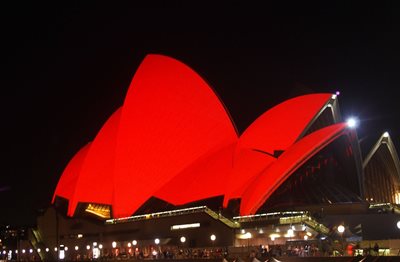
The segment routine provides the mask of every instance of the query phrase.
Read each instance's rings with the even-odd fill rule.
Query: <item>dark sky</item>
[[[230,112],[240,133],[262,113],[276,104],[294,96],[314,92],[341,92],[339,100],[343,118],[352,115],[360,118],[359,137],[363,139],[362,147],[368,148],[383,131],[389,131],[396,145],[400,146],[400,131],[397,89],[400,85],[400,39],[399,8],[390,4],[382,5],[366,5],[339,3],[310,6],[303,3],[294,6],[288,1],[279,6],[246,6],[237,4],[233,1],[218,5],[190,6],[177,2],[173,4],[166,1],[159,5],[133,6],[86,3],[76,6],[65,6],[20,2],[1,8],[1,99],[2,133],[0,190],[1,208],[0,224],[33,224],[36,210],[48,206],[57,182],[68,161],[84,144],[93,139],[104,122],[122,103],[132,76],[146,54],[155,53],[169,55],[187,64],[205,78],[216,91]]]

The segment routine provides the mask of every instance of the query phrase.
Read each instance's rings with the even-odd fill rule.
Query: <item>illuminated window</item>
[[[84,211],[95,215],[99,217],[107,219],[111,217],[111,215],[110,206],[106,205],[96,204],[88,204],[87,208]]]

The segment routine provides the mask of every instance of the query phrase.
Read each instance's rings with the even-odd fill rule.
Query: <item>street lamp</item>
[[[117,253],[116,249],[117,245],[116,241],[113,241],[112,244],[113,251],[112,249],[113,256],[115,256],[116,258],[117,254]]]
[[[252,238],[252,234],[249,232],[248,232],[244,234],[244,238],[247,239],[247,244],[248,252],[250,250],[249,243],[250,239]]]
[[[339,225],[337,228],[338,233],[340,234],[341,240],[341,244],[343,252],[343,256],[345,252],[344,251],[344,247],[343,234],[345,230],[345,227],[343,225]]]

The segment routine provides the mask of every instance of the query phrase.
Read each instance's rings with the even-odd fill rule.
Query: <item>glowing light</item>
[[[75,246],[75,250],[78,251],[79,250],[79,246]]]
[[[264,233],[263,229],[259,229],[259,234],[263,234]]]
[[[133,240],[132,243],[135,247],[137,245],[137,241],[135,240]]]
[[[345,231],[345,227],[343,225],[339,225],[337,229],[339,233],[343,233]]]
[[[248,239],[252,238],[252,234],[249,232],[248,231],[245,235],[245,238]]]
[[[102,249],[103,247],[103,245],[101,244],[99,244],[99,249]]]
[[[97,246],[97,242],[93,242],[93,246],[96,247]]]
[[[24,254],[26,252],[25,249],[22,249],[22,253]]]
[[[133,245],[129,242],[127,245],[129,248]]]
[[[54,249],[54,250],[56,253],[58,249],[57,248],[56,246]]]
[[[77,237],[78,239],[83,237],[83,234],[78,234]]]
[[[293,237],[294,236],[294,232],[293,229],[289,228],[291,229],[288,229],[287,234],[286,233],[285,237]]]
[[[335,95],[336,93],[336,95],[340,95],[340,91],[336,91]]]
[[[68,247],[66,245],[64,249],[66,251],[68,251]]]
[[[397,224],[397,228],[400,229],[400,221],[398,221]]]
[[[176,225],[171,226],[171,230],[177,230],[191,228],[196,228],[200,227],[200,223],[194,223],[190,224],[186,224]]]
[[[180,239],[181,244],[182,243],[185,243],[186,241],[186,239],[183,235]]]
[[[112,243],[112,247],[115,248],[116,248],[117,244],[114,240]]]
[[[49,252],[49,248],[46,248],[45,251],[48,252]]]
[[[308,236],[306,235],[304,235],[304,240],[308,240]]]
[[[90,245],[87,245],[86,248],[88,250],[90,250]]]
[[[358,123],[357,119],[356,119],[352,117],[348,119],[347,120],[347,126],[351,128],[353,128],[357,127]]]
[[[160,242],[160,239],[156,238],[154,241],[156,245],[157,243],[157,246]]]
[[[38,247],[37,252],[40,253],[41,251],[40,247],[39,249]]]
[[[384,138],[388,138],[389,137],[389,133],[388,132],[384,132],[383,135]]]
[[[213,233],[210,237],[211,241],[215,241],[216,239],[216,237]]]

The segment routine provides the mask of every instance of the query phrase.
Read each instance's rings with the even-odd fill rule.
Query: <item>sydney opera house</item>
[[[114,255],[121,253],[135,254],[137,250],[155,246],[171,247],[236,247],[281,244],[291,241],[317,241],[331,236],[341,223],[345,228],[342,237],[367,240],[369,218],[373,215],[375,223],[381,223],[378,216],[385,217],[386,224],[395,223],[390,238],[400,238],[394,227],[398,220],[397,205],[400,201],[400,168],[397,153],[388,133],[384,133],[370,151],[363,156],[355,129],[341,118],[337,94],[326,93],[309,94],[292,98],[273,107],[260,116],[242,133],[238,133],[227,109],[213,90],[199,75],[186,65],[172,58],[160,55],[147,55],[134,75],[123,104],[104,124],[92,141],[83,146],[71,159],[61,175],[52,200],[52,206],[38,220],[38,228],[33,231],[33,246],[42,250],[40,257],[55,255],[54,247],[69,246],[69,253],[90,252],[94,257],[96,248],[101,245],[101,252]]]

